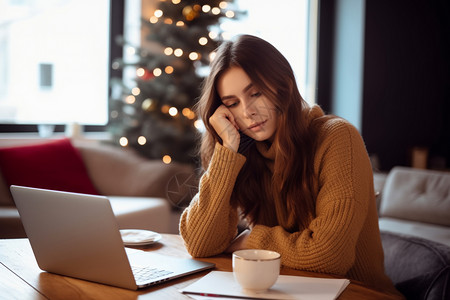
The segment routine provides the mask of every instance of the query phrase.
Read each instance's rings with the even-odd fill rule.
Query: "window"
[[[315,103],[315,71],[316,57],[315,52],[316,38],[317,10],[318,0],[283,0],[271,1],[249,0],[234,0],[239,10],[243,11],[247,11],[247,15],[235,21],[231,21],[224,23],[221,27],[230,36],[237,34],[250,34],[258,36],[266,40],[276,47],[286,58],[289,62],[295,73],[299,89],[303,97],[308,103]]]
[[[18,131],[15,124],[63,124],[78,123],[84,125],[105,125],[108,120],[109,77],[111,72],[118,72],[110,69],[111,60],[122,55],[122,51],[111,38],[123,33],[124,2],[130,7],[140,7],[141,0],[51,0],[0,0],[0,82],[0,131]],[[286,56],[294,70],[302,96],[310,103],[315,102],[315,29],[317,17],[317,0],[282,0],[266,2],[257,0],[235,0],[235,8],[248,12],[246,17],[223,24],[225,30],[231,35],[242,33],[254,34],[268,40]],[[131,27],[138,28],[138,15],[128,12],[134,19]],[[24,126],[26,131],[35,131],[37,127]]]
[[[110,0],[55,0],[51,1],[43,0],[5,0],[0,2],[0,71],[0,124],[63,124],[74,123],[94,125],[103,125],[107,123],[108,113],[109,49]]]

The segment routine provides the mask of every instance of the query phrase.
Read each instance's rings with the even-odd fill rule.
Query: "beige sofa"
[[[374,179],[375,189],[381,191],[379,207],[379,222],[380,230],[389,232],[418,237],[430,240],[450,246],[450,172],[427,170],[404,167],[395,167],[387,174],[375,174]]]
[[[197,184],[193,166],[174,163],[167,165],[159,160],[149,160],[139,155],[131,149],[119,148],[114,146],[77,140],[72,140],[72,143],[81,155],[91,181],[100,194],[108,196],[120,228],[146,229],[164,233],[178,233],[178,221],[182,208],[191,198]],[[19,214],[15,207],[8,188],[0,171],[0,238],[10,238],[25,237]],[[37,143],[42,143],[47,141],[38,141]]]
[[[399,167],[395,167],[387,174],[374,174],[374,182],[376,190],[381,191],[379,198],[379,222],[385,259],[384,264],[386,273],[391,279],[398,290],[408,299],[439,300],[448,298],[450,294],[450,173],[446,172]]]

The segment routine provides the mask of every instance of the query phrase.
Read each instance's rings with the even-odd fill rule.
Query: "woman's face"
[[[277,126],[277,112],[275,107],[270,100],[260,92],[253,84],[248,76],[242,68],[238,67],[231,67],[223,73],[217,82],[217,89],[222,102],[230,111],[234,117],[239,128],[243,133],[257,141],[262,141],[266,140],[273,141]]]

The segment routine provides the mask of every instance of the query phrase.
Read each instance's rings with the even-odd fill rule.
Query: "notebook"
[[[99,283],[130,289],[138,289],[197,272],[213,268],[214,264],[187,258],[180,258],[134,249],[125,248],[119,230],[117,222],[107,197],[57,191],[17,186],[12,185],[11,191],[25,230],[39,267],[44,271]],[[139,277],[139,273],[148,273],[146,279]]]

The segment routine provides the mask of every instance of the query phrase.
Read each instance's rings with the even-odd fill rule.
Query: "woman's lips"
[[[266,121],[255,123],[249,126],[248,129],[253,131],[257,131],[261,130],[264,125],[267,121],[266,119]]]

